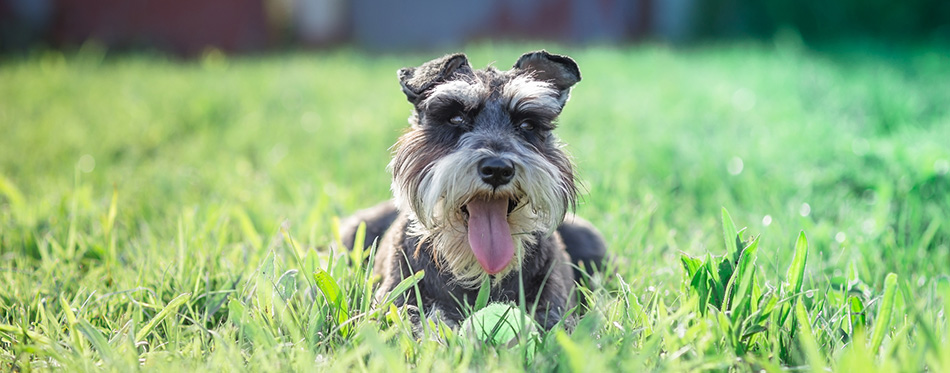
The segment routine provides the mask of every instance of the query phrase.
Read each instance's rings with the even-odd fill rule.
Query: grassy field
[[[415,340],[397,310],[370,302],[372,280],[364,268],[345,264],[343,254],[330,252],[335,219],[389,197],[388,150],[405,125],[411,108],[397,86],[395,69],[424,62],[434,55],[376,55],[347,51],[230,58],[214,53],[187,63],[147,54],[111,55],[89,45],[75,53],[44,52],[0,60],[0,370],[155,370],[272,371],[327,369],[379,371],[430,370],[733,370],[950,371],[950,325],[946,316],[950,295],[950,53],[943,47],[840,46],[807,49],[793,42],[673,48],[664,47],[553,49],[574,56],[584,74],[560,120],[559,132],[576,160],[585,191],[576,211],[602,229],[613,257],[613,270],[592,280],[574,332],[521,333],[512,343],[499,345],[437,328],[425,339]],[[506,67],[530,47],[485,44],[466,49],[474,66]]]

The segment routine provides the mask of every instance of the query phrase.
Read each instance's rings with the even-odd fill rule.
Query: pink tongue
[[[512,260],[514,253],[514,244],[507,219],[508,198],[473,201],[466,206],[469,213],[468,228],[468,234],[470,246],[483,269],[490,274],[495,274],[503,270]]]

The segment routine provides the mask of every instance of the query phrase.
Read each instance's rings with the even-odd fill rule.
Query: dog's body
[[[521,287],[528,305],[538,304],[534,317],[547,330],[560,321],[571,304],[571,290],[580,274],[570,263],[581,264],[588,269],[600,267],[606,249],[600,234],[588,222],[567,213],[577,196],[572,165],[552,131],[573,85],[581,79],[574,60],[542,51],[524,54],[509,72],[490,68],[474,71],[463,54],[449,55],[416,67],[398,71],[404,94],[414,106],[410,130],[397,141],[392,162],[394,200],[357,213],[344,222],[341,233],[346,246],[351,248],[357,225],[365,221],[367,245],[379,239],[374,271],[383,278],[376,294],[380,300],[407,277],[422,269],[427,274],[417,287],[398,298],[397,303],[415,305],[418,296],[427,315],[437,314],[451,325],[462,320],[461,304],[473,304],[482,281],[491,278],[490,301],[518,301]]]

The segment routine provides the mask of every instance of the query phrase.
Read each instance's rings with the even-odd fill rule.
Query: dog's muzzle
[[[484,270],[490,274],[495,274],[506,268],[513,258],[515,248],[509,224],[507,220],[513,200],[504,195],[493,195],[469,201],[462,209],[468,214],[468,237],[470,246],[476,258]],[[515,178],[515,167],[512,161],[499,157],[486,157],[477,162],[476,168],[478,175],[482,181],[496,189],[509,183]]]

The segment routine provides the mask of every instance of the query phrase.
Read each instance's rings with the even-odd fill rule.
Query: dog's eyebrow
[[[556,116],[560,111],[561,106],[557,98],[557,92],[552,84],[548,82],[535,80],[525,76],[518,76],[513,79],[504,86],[502,94],[509,102],[508,108],[510,112],[521,112],[530,111],[546,113],[549,112]]]
[[[431,90],[423,105],[424,109],[429,109],[430,105],[436,104],[448,101],[455,101],[459,102],[468,110],[476,108],[488,95],[488,91],[483,85],[476,81],[472,82],[461,80],[456,80],[437,85]]]

